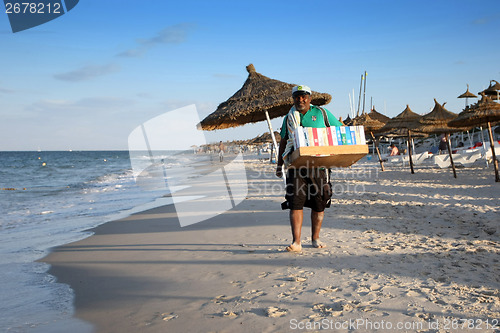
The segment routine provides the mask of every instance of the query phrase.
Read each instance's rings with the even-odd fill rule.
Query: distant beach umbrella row
[[[500,183],[500,178],[498,164],[496,157],[492,132],[491,124],[500,121],[500,105],[487,96],[485,91],[480,93],[482,97],[481,100],[462,111],[457,117],[449,122],[449,125],[453,127],[464,127],[471,128],[482,125],[487,124],[492,155],[495,174],[495,181]],[[497,94],[500,89],[498,86]]]
[[[500,121],[500,105],[491,99],[500,100],[500,84],[492,79],[488,88],[479,93],[482,97],[481,102],[468,106],[468,98],[476,98],[477,96],[470,92],[468,84],[466,92],[457,97],[466,99],[466,106],[463,112],[458,115],[445,109],[444,104],[440,104],[434,98],[435,106],[431,112],[423,116],[412,111],[409,106],[394,118],[390,118],[378,112],[373,107],[370,113],[364,113],[352,119],[348,118],[344,121],[345,125],[361,125],[365,127],[365,133],[375,140],[375,136],[404,137],[408,138],[411,173],[414,173],[412,159],[412,136],[418,136],[423,137],[429,134],[447,134],[449,143],[449,133],[466,130],[482,124],[488,124],[490,133],[490,140],[493,144],[491,132],[491,123]],[[291,93],[294,84],[287,83],[269,78],[257,72],[251,63],[246,67],[248,77],[241,88],[227,100],[219,105],[217,109],[200,122],[198,127],[203,130],[213,130],[229,128],[267,120],[270,132],[273,133],[270,119],[286,115],[293,104]],[[328,94],[312,91],[312,105],[324,105],[330,102],[332,97]],[[496,181],[500,181],[495,153],[492,145],[492,149],[495,167]],[[451,153],[451,147],[448,148],[455,178],[456,176]],[[268,135],[273,140],[275,148],[277,148],[275,136]]]
[[[489,97],[483,93],[481,96],[481,100],[474,104],[465,108],[456,118],[449,122],[449,125],[455,127],[471,127],[483,125],[488,122],[493,123],[500,121],[500,104],[495,102]]]
[[[405,110],[393,118],[380,119],[376,116],[386,117],[374,110],[368,114],[363,114],[351,120],[350,124],[355,125],[366,125],[365,133],[374,133],[378,136],[395,137],[407,137],[409,145],[408,147],[411,172],[414,173],[412,158],[411,145],[412,137],[418,136],[422,137],[432,134],[443,134],[447,136],[447,142],[450,159],[454,176],[456,179],[456,171],[454,166],[449,136],[450,133],[468,130],[477,126],[488,124],[489,128],[489,132],[491,132],[491,124],[500,121],[500,104],[494,102],[492,99],[497,99],[500,92],[500,85],[496,80],[491,80],[488,88],[478,94],[484,97],[477,103],[471,106],[468,105],[468,100],[466,100],[466,106],[463,112],[458,115],[447,110],[444,106],[446,103],[440,104],[434,99],[435,106],[431,112],[423,116],[412,111],[407,104]],[[498,165],[493,146],[492,151],[495,168],[495,175],[496,181],[500,181],[498,175]],[[467,84],[467,89],[465,93],[461,94],[458,98],[476,98],[477,96],[471,93]],[[381,121],[378,123],[374,122],[372,118]],[[493,138],[490,133],[490,142],[493,142]],[[381,164],[383,170],[383,165],[379,157]],[[370,117],[373,113],[374,117]],[[384,123],[381,127],[380,123]]]
[[[448,125],[449,122],[457,117],[457,114],[451,112],[444,108],[444,102],[443,106],[434,99],[435,105],[431,112],[421,117],[418,122],[419,124],[411,129],[414,131],[422,133],[433,134],[445,134],[447,139],[447,147],[453,172],[454,177],[457,177],[454,163],[453,160],[449,133],[456,132],[462,130],[466,130],[466,128],[461,129],[452,127]]]

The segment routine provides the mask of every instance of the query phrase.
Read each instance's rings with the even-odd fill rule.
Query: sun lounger
[[[440,168],[447,168],[452,165],[451,164],[449,159],[449,155],[440,155],[434,154],[431,158],[431,160],[432,164],[437,166]]]
[[[457,163],[463,165],[461,166],[467,167],[471,166],[478,160],[482,158],[482,152],[480,151],[474,151],[470,152],[462,152],[459,154],[460,158],[457,162]]]
[[[413,164],[416,165],[420,164],[429,158],[430,156],[428,152],[423,152],[423,153],[412,155]]]
[[[485,150],[486,159],[491,162],[492,160],[492,153],[490,143],[489,145],[489,142],[485,144],[486,152]],[[495,142],[494,147],[497,160],[500,160],[500,144],[497,143],[499,142]],[[484,156],[483,157],[484,159]]]
[[[394,156],[388,157],[387,162],[390,163],[401,163],[404,167],[404,165],[409,163],[409,156],[407,155],[396,155],[398,156]],[[422,152],[424,153],[416,154],[412,155],[412,160],[414,165],[416,165],[420,164],[431,156],[429,154],[428,152]]]
[[[453,160],[455,165],[460,165],[465,167],[469,167],[473,165],[476,161],[482,158],[482,151],[477,149],[469,152],[467,150],[457,154],[452,154]],[[441,155],[433,155],[431,162],[436,165],[440,168],[446,168],[451,166],[449,154],[443,154]]]

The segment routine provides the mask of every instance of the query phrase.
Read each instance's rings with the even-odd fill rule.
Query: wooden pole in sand
[[[376,140],[372,132],[370,132],[371,136],[375,146],[379,161],[381,168],[382,171],[385,171],[384,168],[383,162],[381,157],[379,149],[378,144],[376,144]]]
[[[492,132],[491,125],[491,124],[492,123],[488,122],[488,131],[492,153],[493,162],[495,174],[495,182],[500,182],[499,170],[498,169],[498,162],[496,158],[495,150]]]
[[[411,174],[414,174],[414,170],[412,156],[413,150],[412,152],[411,137],[411,132],[408,128],[408,146],[409,160],[410,164]]]
[[[453,172],[454,178],[457,178],[455,166],[453,161],[452,152],[451,148],[450,137],[449,133],[446,133],[447,144],[448,152],[449,152],[450,160]]]

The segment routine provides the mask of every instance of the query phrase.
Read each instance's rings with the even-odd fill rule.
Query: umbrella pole
[[[481,138],[483,144],[482,147],[481,147],[484,152],[485,156],[486,167],[490,166],[489,165],[488,160],[486,154],[487,151],[485,146],[485,142],[483,130],[482,126],[480,126],[480,130]]]
[[[498,168],[498,162],[496,158],[495,150],[492,132],[491,125],[490,121],[489,123],[488,121],[488,131],[492,153],[493,162],[495,173],[495,182],[500,182],[500,178]]]
[[[267,109],[265,112],[267,122],[271,136],[273,142],[274,148],[274,152],[276,153],[276,157],[277,156],[279,152],[277,143],[274,134],[270,118]],[[272,163],[273,152],[271,152],[270,164],[271,163]],[[276,162],[278,159],[279,158],[276,158]]]
[[[457,178],[455,167],[453,160],[451,146],[450,140],[450,136],[448,132],[446,135],[447,139],[447,146],[450,158],[450,160],[453,172],[454,178]]]
[[[381,168],[382,171],[385,171],[384,168],[383,162],[381,157],[378,145],[374,142],[376,142],[376,140],[372,132],[370,132],[375,148],[378,156],[379,161]]]
[[[414,170],[412,156],[411,138],[410,130],[408,130],[408,148],[409,158],[411,173],[414,174]]]

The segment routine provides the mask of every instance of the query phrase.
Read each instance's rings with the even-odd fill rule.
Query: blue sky
[[[72,11],[43,25],[13,34],[6,13],[0,13],[0,37],[2,48],[0,55],[0,150],[127,149],[127,138],[134,128],[156,116],[195,103],[202,119],[242,87],[247,75],[245,66],[252,62],[260,74],[290,83],[307,84],[314,90],[331,94],[334,100],[326,107],[338,117],[345,118],[349,112],[349,95],[353,90],[357,101],[361,75],[367,70],[366,110],[372,100],[377,110],[391,117],[401,113],[408,103],[413,111],[424,115],[433,107],[435,98],[449,110],[458,113],[464,106],[464,101],[456,98],[466,90],[467,83],[474,94],[487,87],[491,79],[500,80],[500,12],[497,1],[402,1],[255,1],[81,0]],[[265,122],[231,129],[208,132],[206,138],[211,141],[253,138],[267,130]],[[277,119],[272,122],[275,130],[279,129],[282,120]]]

